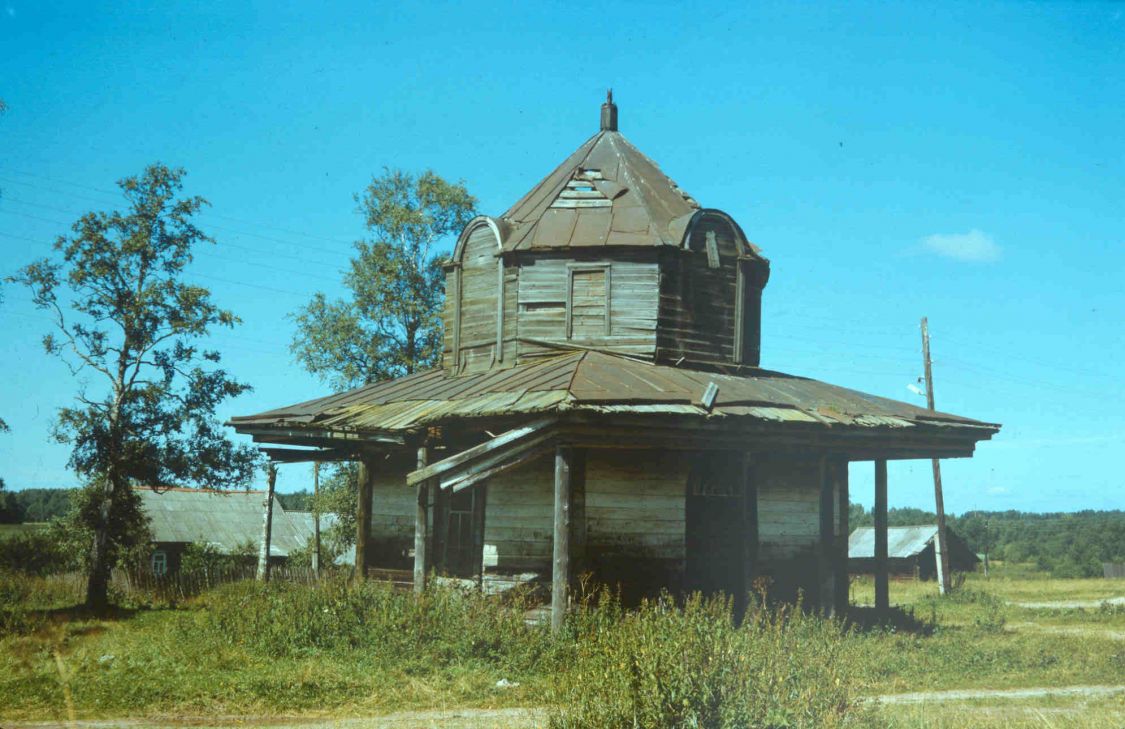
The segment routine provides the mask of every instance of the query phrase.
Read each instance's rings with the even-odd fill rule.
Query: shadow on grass
[[[928,636],[933,634],[935,626],[932,622],[919,619],[915,616],[914,611],[895,607],[885,610],[880,610],[873,607],[857,606],[850,606],[845,620],[849,627],[861,632],[888,631]]]

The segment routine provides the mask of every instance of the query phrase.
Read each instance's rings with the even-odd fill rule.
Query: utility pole
[[[264,503],[264,511],[263,532],[260,547],[256,579],[261,582],[268,582],[270,575],[270,566],[269,561],[272,526],[273,504],[277,469],[272,461],[268,466],[268,486]]]
[[[320,516],[318,496],[319,494],[319,461],[313,462],[314,498],[312,508],[314,519],[314,550],[312,556],[312,567],[314,575],[319,579],[320,573],[321,539],[320,532]]]
[[[932,463],[937,521],[937,532],[935,536],[935,560],[938,573],[939,590],[942,595],[947,594],[951,588],[949,560],[941,473],[940,460],[935,458]],[[927,318],[923,317],[921,321],[922,343],[927,403],[928,409],[935,410],[933,382],[930,349],[930,341]]]

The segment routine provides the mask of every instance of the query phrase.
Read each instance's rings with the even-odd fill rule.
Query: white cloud
[[[991,486],[986,489],[986,493],[989,495],[1005,495],[1010,493],[1010,489],[1008,487],[1000,486]]]
[[[1001,254],[1001,248],[989,235],[977,229],[973,229],[966,233],[944,234],[936,234],[928,236],[922,240],[922,247],[932,253],[956,260],[972,262],[985,262],[998,260]]]

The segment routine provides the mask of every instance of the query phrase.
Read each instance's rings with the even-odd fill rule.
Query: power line
[[[250,221],[214,213],[209,213],[214,217],[235,223],[270,229],[289,235],[295,235],[299,237],[322,240],[329,242],[350,245],[352,242],[312,233],[290,230],[255,221]],[[113,191],[94,187],[57,178],[48,177],[0,165],[0,170],[5,170],[12,173],[57,184],[62,184],[119,198],[121,190]]]

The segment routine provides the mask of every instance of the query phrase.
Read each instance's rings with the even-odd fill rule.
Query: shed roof
[[[888,558],[910,558],[925,550],[935,537],[937,530],[936,525],[924,525],[887,528],[888,540]],[[875,531],[874,527],[859,527],[849,536],[848,553],[849,558],[874,558],[874,545]]]
[[[247,544],[259,544],[262,536],[264,492],[258,491],[225,491],[179,488],[158,491],[146,487],[136,488],[144,512],[149,518],[153,542],[211,544],[223,553],[232,553]],[[303,548],[313,535],[311,521],[298,514],[292,515],[284,510],[275,495],[274,500],[270,556],[286,557],[293,551]]]
[[[833,428],[910,430],[926,425],[965,434],[974,441],[990,437],[999,426],[915,406],[802,377],[756,368],[739,375],[683,369],[601,352],[573,351],[505,369],[458,375],[445,370],[433,370],[257,414],[232,418],[231,424],[243,432],[280,427],[315,430],[401,433],[458,419],[542,413],[587,412],[656,416],[671,415],[695,416],[712,420],[724,418],[769,423],[819,425]],[[703,394],[712,383],[718,389],[710,408],[703,405]]]

